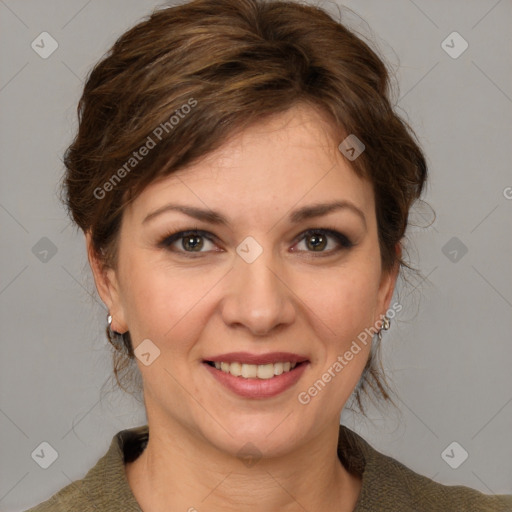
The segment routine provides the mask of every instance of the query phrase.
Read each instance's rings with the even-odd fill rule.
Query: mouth
[[[272,379],[286,373],[292,372],[296,368],[307,363],[309,361],[295,362],[290,361],[262,364],[250,364],[238,362],[210,361],[204,361],[207,365],[220,371],[231,375],[235,377],[240,377],[246,379],[254,379],[267,380]]]
[[[268,399],[281,394],[287,390],[291,390],[299,380],[311,362],[304,359],[300,361],[277,361],[273,363],[255,364],[236,361],[204,360],[203,366],[213,378],[215,385],[220,384],[222,388],[239,397],[247,399]]]

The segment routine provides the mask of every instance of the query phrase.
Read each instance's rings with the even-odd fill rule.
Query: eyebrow
[[[292,223],[298,223],[307,219],[323,216],[338,210],[348,210],[357,214],[362,220],[367,229],[366,218],[362,210],[350,201],[342,200],[333,202],[327,203],[318,203],[300,208],[294,211],[289,214],[289,221]],[[163,213],[169,211],[177,211],[196,219],[212,224],[229,226],[230,222],[220,213],[215,211],[188,206],[173,204],[167,204],[147,215],[142,222],[144,224],[150,220]]]

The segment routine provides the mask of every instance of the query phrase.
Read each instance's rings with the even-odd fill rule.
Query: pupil
[[[193,250],[197,248],[201,248],[203,244],[201,237],[198,235],[191,235],[183,239],[183,244],[185,249],[191,249]],[[194,243],[194,239],[196,242],[198,243]]]
[[[308,245],[315,250],[326,248],[325,247],[326,238],[321,234],[314,234],[310,236],[309,241],[313,241],[313,243],[308,242]]]

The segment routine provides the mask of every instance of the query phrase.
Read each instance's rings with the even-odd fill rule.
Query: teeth
[[[269,379],[282,374],[283,372],[288,372],[296,367],[297,363],[285,362],[272,363],[260,365],[248,364],[235,362],[231,363],[223,362],[214,362],[215,368],[224,372],[232,374],[234,376],[246,378],[250,378]]]

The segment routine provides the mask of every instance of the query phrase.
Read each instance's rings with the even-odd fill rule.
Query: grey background
[[[400,90],[396,100],[418,135],[429,160],[431,179],[425,198],[438,215],[431,227],[409,229],[409,255],[423,275],[406,287],[400,280],[398,296],[405,309],[384,336],[384,364],[398,394],[400,411],[369,409],[369,421],[344,410],[342,420],[380,450],[439,483],[467,485],[487,493],[512,493],[512,343],[512,234],[511,127],[512,123],[511,42],[512,1],[506,0],[455,1],[356,0],[343,3],[355,12],[346,14],[349,26],[372,39],[396,72]],[[145,423],[143,406],[119,391],[101,392],[111,373],[110,353],[104,336],[105,310],[99,303],[87,265],[83,235],[72,228],[55,193],[63,170],[61,157],[74,132],[76,107],[85,74],[122,32],[159,5],[152,1],[47,1],[0,0],[0,68],[1,150],[0,214],[2,255],[0,281],[1,334],[0,381],[0,510],[17,511],[33,506],[86,473],[106,451],[116,431]],[[60,46],[48,59],[42,59],[30,46],[42,31],[50,32]],[[470,46],[457,60],[450,57],[440,45],[451,32],[458,31]],[[47,470],[40,468],[30,455],[45,440],[60,456]],[[440,455],[455,440],[470,454],[467,461],[453,470]],[[35,257],[42,237],[50,239],[57,252],[44,262]],[[419,208],[412,217],[423,224],[428,223],[429,210]],[[336,13],[334,1],[322,3]],[[468,249],[462,258],[461,243]]]

